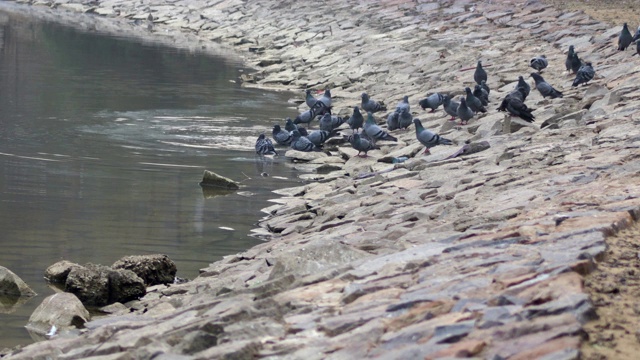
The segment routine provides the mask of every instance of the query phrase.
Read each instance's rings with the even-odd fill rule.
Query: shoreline
[[[452,147],[439,146],[423,157],[413,130],[397,132],[399,145],[386,144],[362,160],[348,147],[339,147],[335,157],[348,159],[333,173],[315,176],[317,182],[276,192],[283,197],[267,210],[273,216],[261,222],[279,235],[272,240],[209,265],[197,278],[187,284],[151,287],[145,297],[110,317],[88,323],[88,331],[76,339],[56,339],[26,346],[5,358],[37,358],[49,355],[76,358],[109,354],[110,358],[148,357],[159,352],[194,358],[369,358],[433,358],[462,355],[484,358],[577,358],[585,341],[583,328],[596,314],[583,285],[583,276],[592,273],[606,256],[606,237],[632,226],[640,216],[639,184],[634,181],[640,135],[636,86],[640,73],[630,60],[632,51],[614,52],[619,28],[597,22],[578,12],[561,12],[537,3],[510,2],[518,12],[493,4],[476,4],[463,0],[363,4],[352,0],[298,5],[292,13],[277,0],[190,3],[189,11],[160,1],[148,1],[135,12],[125,1],[114,0],[97,7],[65,2],[57,7],[105,14],[104,23],[125,26],[115,9],[130,19],[154,17],[153,31],[168,31],[175,47],[184,39],[200,44],[219,41],[234,49],[255,72],[244,79],[249,85],[284,89],[331,88],[337,113],[347,115],[364,90],[392,106],[407,94],[414,113],[428,126],[458,143]],[[432,115],[418,108],[417,101],[433,90],[461,95],[464,87],[472,84],[473,72],[459,70],[473,66],[478,58],[486,62],[491,91],[490,111],[464,127],[453,125],[439,111]],[[494,111],[519,76],[531,73],[527,59],[545,53],[551,65],[544,78],[566,93],[563,99],[544,100],[534,88],[527,102],[537,117],[534,127],[516,123],[503,133],[503,114]],[[570,44],[596,65],[596,77],[590,86],[570,89],[571,78],[564,71],[564,53]],[[489,141],[489,150],[448,159],[465,142]],[[396,166],[375,160],[402,154],[411,158]],[[353,179],[357,174],[381,172],[371,178]]]

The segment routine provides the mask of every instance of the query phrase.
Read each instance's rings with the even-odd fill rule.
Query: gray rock
[[[45,279],[51,283],[58,284],[64,284],[70,271],[74,268],[77,267],[81,268],[81,265],[65,260],[61,261],[57,262],[47,268],[44,275]]]
[[[174,281],[177,270],[175,263],[166,255],[162,254],[157,254],[153,255],[148,255],[126,256],[117,261],[112,265],[112,269],[124,269],[133,271],[137,275],[144,280],[146,286],[148,286],[173,283]]]
[[[49,333],[54,333],[62,331],[67,331],[71,329],[77,329],[84,328],[84,324],[90,319],[90,314],[79,299],[74,295],[70,293],[58,293],[49,296],[43,300],[41,304],[36,308],[30,317],[26,327],[29,331],[38,335],[43,336]],[[55,330],[51,329],[55,326]]]
[[[0,295],[5,295],[23,297],[21,296],[29,297],[37,295],[23,280],[10,270],[4,267],[0,266]]]
[[[104,306],[116,302],[124,303],[142,297],[146,292],[144,281],[132,271],[120,269],[116,270],[103,266],[90,264],[81,268],[72,268],[65,283],[65,291],[75,294],[84,304],[92,306]]]
[[[228,178],[211,171],[205,170],[203,175],[203,179],[199,184],[204,187],[208,186],[226,189],[230,189],[232,190],[239,189],[239,184],[236,182]]]

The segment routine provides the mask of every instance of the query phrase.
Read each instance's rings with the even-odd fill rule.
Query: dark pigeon
[[[575,52],[574,47],[573,45],[570,45],[568,50],[567,57],[565,61],[565,66],[567,71],[570,72],[572,71],[572,62],[573,56]]]
[[[451,116],[450,121],[454,121],[458,115],[457,114],[457,110],[459,106],[459,103],[454,100],[453,101],[449,95],[445,95],[443,99],[443,107],[446,113]]]
[[[576,53],[574,47],[572,44],[569,48],[568,54],[567,55],[567,59],[565,60],[565,64],[567,71],[574,73],[578,73],[577,72],[582,65],[582,62],[578,56],[577,51]]]
[[[480,99],[476,98],[469,87],[465,87],[466,99],[466,103],[469,108],[475,113],[479,112],[486,113],[487,111],[485,107],[483,105]]]
[[[278,155],[278,153],[276,152],[270,139],[266,138],[264,133],[259,135],[258,139],[256,140],[255,147],[256,153],[262,155],[271,154]]]
[[[362,93],[361,96],[362,99],[361,104],[361,109],[367,112],[371,112],[374,113],[380,111],[386,111],[387,109],[384,103],[376,101],[370,98],[367,93]]]
[[[478,61],[477,64],[474,74],[474,79],[477,84],[481,84],[483,80],[484,81],[487,82],[487,74],[485,70],[482,67],[481,61]]]
[[[562,98],[563,96],[562,92],[558,91],[545,81],[543,77],[537,73],[533,72],[530,76],[533,77],[537,89],[544,98],[548,97],[552,98]]]
[[[460,105],[458,107],[457,111],[457,115],[461,120],[461,125],[466,125],[470,119],[474,117],[474,111],[468,107],[466,101],[464,97],[461,97],[460,101]]]
[[[487,106],[489,102],[488,96],[489,96],[485,89],[480,85],[475,85],[475,87],[473,91],[473,95],[478,99],[480,100],[483,106]]]
[[[429,112],[435,112],[435,111],[439,106],[443,104],[443,100],[444,96],[443,95],[438,93],[434,93],[419,101],[419,104],[424,111],[428,108],[432,110]]]
[[[497,110],[500,111],[507,111],[510,115],[519,117],[524,120],[531,123],[535,120],[535,116],[532,113],[533,109],[527,107],[524,103],[525,96],[522,88],[517,88],[509,93],[503,100]]]
[[[360,128],[362,128],[364,123],[364,118],[361,113],[358,106],[355,106],[353,112],[352,116],[347,120],[347,122],[349,126],[354,132]]]
[[[389,134],[385,131],[380,128],[376,123],[372,113],[368,111],[367,118],[364,125],[364,131],[369,139],[375,144],[376,141],[381,140],[397,141],[397,139]]]
[[[526,99],[530,93],[531,88],[529,84],[527,83],[523,77],[524,76],[519,76],[518,81],[516,85],[516,89],[522,89],[522,93],[524,97],[522,101],[526,100]]]
[[[620,34],[618,40],[618,49],[619,51],[623,51],[627,49],[632,42],[633,41],[633,37],[629,31],[627,23],[624,23]]]
[[[399,128],[403,129],[407,129],[413,122],[413,117],[409,111],[408,109],[403,109],[399,114],[398,124]]]
[[[451,145],[453,144],[451,140],[442,137],[424,128],[420,120],[416,118],[413,121],[415,125],[416,133],[416,137],[419,142],[425,146],[424,154],[430,153],[430,148],[439,145]]]
[[[386,123],[387,125],[387,130],[392,131],[400,128],[399,123],[399,118],[400,114],[397,112],[393,112],[388,115]]]
[[[378,149],[375,144],[368,140],[363,138],[361,138],[360,134],[356,133],[351,135],[350,135],[348,139],[353,148],[358,151],[358,157],[367,157],[368,151],[374,149]],[[362,152],[364,152],[364,156],[361,155]]]
[[[291,141],[291,136],[289,132],[290,131],[282,130],[280,126],[280,125],[275,124],[272,131],[272,136],[276,143],[280,145],[290,145]]]
[[[490,89],[486,83],[486,81],[482,81],[480,85],[487,93],[489,96],[490,92]]]
[[[286,118],[285,123],[285,130],[289,132],[299,128],[290,118]]]
[[[632,40],[632,42],[635,42],[640,39],[640,25],[636,30],[636,32],[633,37]]]
[[[308,138],[302,136],[298,130],[294,130],[292,133],[292,140],[290,145],[291,149],[304,152],[319,151],[321,150],[313,144]]]
[[[581,84],[582,84],[586,85],[589,81],[593,79],[595,75],[595,71],[592,66],[591,62],[586,62],[578,71],[574,80],[572,84],[572,87],[576,87]]]
[[[636,53],[635,53],[631,56],[640,55],[640,41],[637,41],[636,44]]]
[[[548,66],[548,62],[545,55],[540,55],[542,56],[537,56],[531,59],[530,62],[530,67],[531,67],[537,71],[540,72]]]
[[[401,101],[400,101],[396,107],[396,108],[395,112],[400,113],[404,110],[402,109],[408,109],[406,110],[410,111],[410,105],[408,100],[408,96],[405,95]]]

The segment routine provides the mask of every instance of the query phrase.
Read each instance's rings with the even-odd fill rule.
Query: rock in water
[[[167,255],[161,254],[155,254],[151,255],[144,255],[126,256],[117,261],[112,265],[112,269],[124,269],[133,271],[138,276],[143,279],[146,285],[149,286],[160,284],[169,284],[174,282],[175,277],[177,270],[176,265]]]
[[[72,268],[77,267],[81,268],[83,266],[66,260],[62,260],[53,264],[46,269],[44,277],[48,282],[56,284],[64,284],[66,281],[68,275],[72,269]]]
[[[43,337],[48,333],[52,333],[50,336],[57,332],[75,329],[84,328],[84,324],[90,320],[90,314],[78,298],[73,294],[64,292],[54,294],[46,297],[38,307],[34,311],[30,317],[26,327],[30,332],[38,336]],[[55,331],[50,330],[55,329]]]
[[[205,170],[203,175],[203,179],[200,183],[201,186],[210,186],[233,190],[239,189],[239,184],[231,179],[224,177],[216,173],[211,171]]]
[[[118,302],[124,303],[129,301],[138,299],[146,294],[146,288],[143,280],[130,270],[119,269],[115,270],[108,267],[99,265],[88,264],[80,268],[72,268],[65,283],[65,291],[72,293],[78,297],[82,303],[91,306],[102,306]]]
[[[16,296],[21,297],[23,296],[28,297],[35,296],[36,294],[23,280],[10,270],[4,267],[0,266],[0,295]]]

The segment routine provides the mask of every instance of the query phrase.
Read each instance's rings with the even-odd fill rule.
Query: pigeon
[[[314,108],[312,107],[316,104],[317,100],[311,93],[311,90],[307,89],[306,91],[306,95],[305,99],[306,105],[310,108]]]
[[[323,96],[316,100],[322,102],[326,107],[326,108],[330,109],[332,106],[332,98],[331,94],[330,89],[325,89]]]
[[[276,143],[280,145],[290,145],[291,141],[291,135],[288,131],[284,130],[281,129],[280,125],[275,124],[272,131],[272,136]]]
[[[469,108],[475,113],[479,112],[486,113],[487,111],[480,100],[474,96],[470,88],[466,86],[465,90],[466,94],[466,103]]]
[[[319,151],[321,150],[315,146],[308,138],[302,136],[298,130],[292,130],[292,140],[290,145],[291,149],[304,152]]]
[[[368,111],[367,115],[367,119],[364,125],[364,131],[369,139],[374,143],[379,140],[384,140],[397,141],[397,139],[389,134],[378,126],[375,121],[372,113]]]
[[[367,151],[374,149],[379,149],[373,143],[366,139],[361,138],[360,134],[356,133],[349,136],[348,140],[349,142],[355,150],[358,150],[358,157],[367,157]],[[362,152],[364,152],[364,156],[361,155]]]
[[[408,100],[408,96],[404,96],[403,98],[404,99],[400,101],[396,107],[396,108],[395,112],[399,113],[403,112],[401,111],[406,108],[409,112],[410,110],[410,105]]]
[[[636,44],[636,53],[635,53],[631,56],[640,55],[640,41],[637,41]]]
[[[488,94],[484,88],[480,85],[475,85],[474,89],[473,94],[476,98],[480,100],[483,106],[487,106],[489,102],[488,98]]]
[[[487,74],[485,70],[482,67],[481,61],[478,61],[477,64],[474,74],[474,79],[477,84],[482,84],[480,83],[484,80],[486,83],[487,79]]]
[[[400,128],[399,123],[399,118],[400,114],[397,112],[393,112],[388,115],[386,123],[387,125],[387,130],[392,131]]]
[[[423,110],[430,108],[432,113],[441,105],[443,104],[443,100],[444,96],[443,95],[438,93],[434,93],[419,101],[419,104]]]
[[[412,123],[413,117],[409,111],[408,109],[403,109],[403,111],[399,113],[399,115],[398,124],[399,128],[404,129],[406,130]]]
[[[467,106],[466,98],[462,97],[461,96],[460,103],[460,104],[457,109],[457,115],[461,120],[461,125],[466,125],[470,119],[474,116],[474,111]]]
[[[563,96],[562,92],[560,92],[552,87],[551,85],[546,82],[542,76],[537,73],[533,72],[530,76],[535,80],[535,85],[537,89],[544,98],[549,97],[553,99],[556,98],[562,98]]]
[[[632,39],[632,42],[634,42],[639,39],[640,39],[640,25],[637,29],[635,34]]]
[[[412,120],[415,125],[416,133],[416,137],[418,141],[426,147],[424,153],[425,154],[429,154],[432,147],[439,145],[451,145],[453,144],[451,140],[442,137],[424,128],[420,120],[417,118]]]
[[[262,155],[269,154],[273,154],[278,155],[278,153],[276,152],[270,139],[266,138],[264,133],[261,133],[256,141],[255,146],[256,153]]]
[[[325,113],[320,120],[320,129],[326,131],[331,132],[345,122],[345,119],[341,117],[336,116],[329,113]]]
[[[443,107],[446,113],[451,116],[450,121],[454,121],[458,115],[457,114],[457,110],[459,106],[459,103],[454,100],[453,100],[449,97],[451,96],[445,95],[443,99]]]
[[[497,109],[499,111],[507,111],[510,115],[519,117],[524,120],[531,123],[535,120],[535,116],[531,112],[535,110],[527,107],[524,103],[524,88],[516,88],[505,97]]]
[[[623,51],[627,49],[632,42],[633,41],[633,37],[629,31],[627,23],[624,23],[620,34],[618,40],[618,49],[619,51]]]
[[[570,45],[568,53],[566,61],[565,59],[565,64],[567,71],[574,73],[578,73],[577,72],[582,65],[582,63],[574,49],[574,45]]]
[[[378,111],[386,111],[387,109],[384,103],[378,102],[370,98],[366,93],[362,93],[361,97],[362,99],[361,104],[361,108],[365,111],[374,113]]]
[[[352,115],[347,121],[347,122],[349,126],[354,132],[356,131],[363,126],[364,122],[364,118],[361,113],[358,106],[355,106],[353,110],[353,114]]]
[[[323,130],[315,130],[305,136],[317,147],[322,147],[322,146],[326,140],[330,137],[331,133],[327,131]]]
[[[531,67],[537,71],[540,72],[548,66],[548,62],[545,55],[540,55],[542,56],[537,56],[531,59],[530,62],[530,67]]]
[[[586,85],[589,81],[593,79],[595,75],[595,71],[592,66],[591,62],[586,62],[577,72],[576,77],[572,83],[572,87],[576,87],[581,84],[582,84]]]
[[[308,124],[316,118],[317,113],[314,108],[315,108],[315,104],[313,108],[304,112],[297,116],[296,117],[293,122],[295,124],[305,123]]]
[[[490,94],[490,89],[486,83],[486,81],[482,81],[480,85],[487,93],[487,95]]]
[[[519,76],[518,81],[516,85],[516,90],[518,89],[522,89],[523,98],[522,101],[526,100],[526,99],[530,93],[531,88],[529,84],[524,80],[523,76]]]

